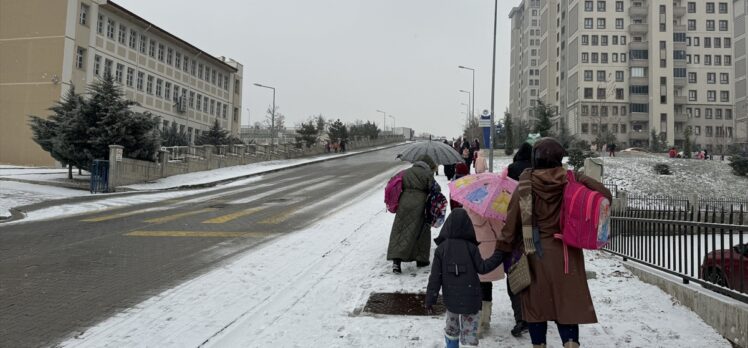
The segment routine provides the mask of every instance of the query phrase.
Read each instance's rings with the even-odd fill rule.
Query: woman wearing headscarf
[[[434,181],[434,174],[438,165],[427,155],[422,155],[411,168],[405,170],[402,179],[402,193],[400,197],[394,222],[392,226],[387,253],[387,259],[393,261],[393,272],[398,274],[402,272],[401,267],[401,262],[416,262],[417,267],[429,266],[431,226],[426,222],[424,213],[430,191]]]
[[[579,324],[597,323],[597,318],[587,282],[583,253],[581,249],[568,248],[568,274],[565,274],[564,246],[562,242],[553,235],[561,232],[559,220],[562,206],[564,189],[567,183],[566,171],[561,164],[565,151],[559,142],[551,138],[543,138],[534,144],[532,158],[533,168],[522,173],[520,180],[530,180],[533,200],[532,216],[535,226],[539,232],[538,240],[534,241],[536,252],[528,256],[532,284],[520,293],[523,317],[528,323],[533,347],[545,347],[546,341],[547,321],[556,321],[564,347],[579,347]],[[519,195],[515,194],[511,199],[506,223],[502,231],[503,237],[497,244],[497,248],[505,252],[510,252],[517,246],[505,241],[513,241],[522,247],[522,220],[519,202]],[[611,199],[611,193],[599,182],[585,175],[577,174],[576,180],[591,189],[602,193],[606,198]]]

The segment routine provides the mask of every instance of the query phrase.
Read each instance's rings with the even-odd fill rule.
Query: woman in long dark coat
[[[392,226],[387,254],[387,259],[393,261],[393,273],[401,273],[401,262],[410,262],[415,261],[418,267],[424,267],[429,265],[431,233],[431,226],[425,222],[424,212],[430,190],[434,181],[434,173],[437,167],[434,161],[429,156],[425,155],[419,158],[412,167],[406,170],[402,178],[402,193],[400,197],[394,222]]]
[[[562,231],[559,221],[564,189],[567,183],[566,171],[561,162],[565,152],[560,143],[551,138],[542,138],[533,146],[533,169],[525,171],[519,178],[531,181],[533,200],[533,217],[539,231],[542,256],[537,252],[528,256],[531,278],[531,285],[520,293],[523,317],[529,324],[529,329],[533,345],[537,347],[545,347],[547,321],[556,321],[564,347],[579,347],[579,324],[597,323],[597,318],[587,282],[583,250],[571,247],[568,248],[568,261],[569,273],[565,274],[564,246],[562,242],[553,236]],[[510,202],[506,223],[502,231],[504,241],[517,241],[516,237],[522,235],[522,221],[518,194],[514,194]],[[575,180],[591,189],[601,193],[610,200],[612,195],[599,181],[578,173]],[[506,242],[499,242],[496,248],[507,253],[513,251],[513,244]]]

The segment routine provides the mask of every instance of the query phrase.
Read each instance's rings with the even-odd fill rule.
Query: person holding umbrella
[[[402,273],[401,262],[416,262],[416,267],[424,267],[429,265],[431,228],[430,224],[426,222],[424,212],[434,179],[434,172],[438,169],[437,165],[430,156],[426,154],[419,156],[411,168],[405,170],[402,176],[402,193],[399,199],[396,215],[391,230],[387,253],[387,259],[393,262],[392,269],[395,274]]]

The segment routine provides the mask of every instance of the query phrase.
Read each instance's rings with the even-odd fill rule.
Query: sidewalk
[[[392,275],[389,262],[385,260],[389,231],[394,215],[384,211],[381,194],[384,182],[366,183],[371,189],[352,204],[304,230],[282,236],[248,252],[201,276],[155,296],[63,343],[64,347],[138,346],[179,347],[245,347],[252,346],[311,347],[443,347],[443,317],[374,316],[360,313],[370,292],[424,292],[429,269],[416,269],[413,263],[404,265],[403,275]],[[581,344],[592,347],[730,347],[729,343],[695,315],[656,287],[645,284],[632,276],[617,260],[601,252],[587,252],[587,268],[598,276],[589,283],[600,323],[581,327]],[[517,339],[508,334],[513,322],[504,280],[494,285],[494,309],[491,332],[482,340],[483,346],[526,347],[530,345],[529,336]],[[559,337],[551,323],[548,338],[551,346],[558,346]],[[444,190],[448,186],[441,175],[439,181]]]

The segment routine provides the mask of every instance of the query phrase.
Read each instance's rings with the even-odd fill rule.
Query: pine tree
[[[221,127],[218,120],[216,119],[213,125],[207,132],[202,132],[196,143],[198,145],[212,145],[214,146],[225,145],[229,143],[229,132]]]
[[[509,112],[505,112],[504,122],[505,140],[505,154],[509,156],[513,154],[514,150],[514,134],[513,123],[511,115]]]
[[[170,127],[161,133],[161,146],[189,146],[189,140],[187,134],[183,131],[179,131],[176,123],[172,123]]]
[[[315,119],[317,132],[318,135],[322,135],[325,131],[326,127],[326,121],[323,116],[323,115],[319,114]]]
[[[328,133],[331,141],[346,140],[348,139],[348,130],[346,126],[338,119],[329,126]]]
[[[130,108],[138,103],[125,99],[121,88],[116,85],[111,75],[106,73],[105,77],[93,83],[89,88],[90,99],[85,103],[82,125],[88,126],[88,137],[89,141],[88,156],[90,160],[109,158],[109,145],[120,145],[124,147],[124,156],[129,158],[150,161],[155,160],[160,143],[160,137],[158,129],[159,119],[148,113],[133,112]]]
[[[542,100],[537,100],[537,105],[533,108],[536,116],[535,118],[536,120],[534,129],[534,133],[539,133],[543,137],[549,136],[552,126],[551,119],[554,114],[554,110],[552,106],[545,104]]]
[[[297,131],[299,135],[297,138],[297,142],[302,142],[309,148],[316,143],[317,139],[317,135],[318,133],[317,128],[314,122],[311,120],[308,122],[302,123],[300,127]]]

